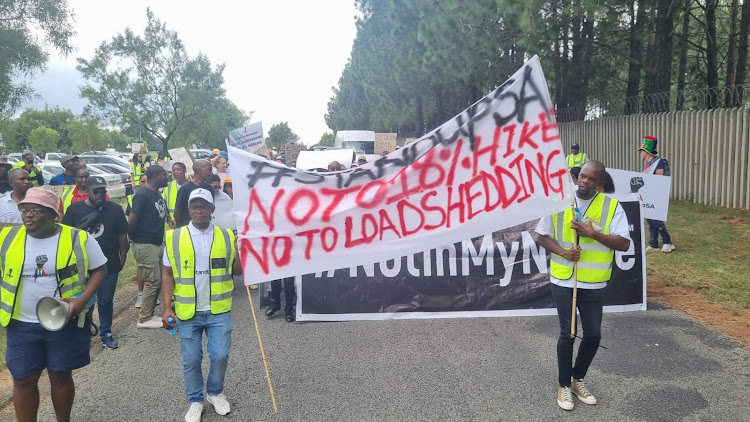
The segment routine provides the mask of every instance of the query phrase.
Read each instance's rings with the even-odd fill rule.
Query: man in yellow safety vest
[[[588,161],[586,153],[580,152],[580,148],[579,144],[575,143],[571,147],[571,153],[566,158],[568,169],[575,167],[582,167]]]
[[[602,307],[602,290],[611,276],[614,251],[627,251],[631,243],[627,218],[618,201],[598,192],[605,179],[605,167],[600,161],[591,161],[583,166],[579,175],[574,208],[540,219],[536,231],[539,236],[539,244],[551,253],[550,272],[551,289],[557,310],[560,329],[557,345],[558,377],[557,404],[566,411],[574,408],[573,395],[586,404],[596,404],[597,400],[589,391],[583,380],[599,346],[601,335]],[[577,292],[577,305],[583,330],[583,336],[574,365],[572,364],[574,339],[571,334],[572,302],[574,286]]]
[[[172,164],[172,170],[171,170],[173,179],[163,190],[163,195],[164,199],[167,204],[168,212],[171,219],[175,218],[174,214],[178,190],[187,182],[186,173],[186,165],[181,162],[176,162]],[[171,228],[167,227],[164,229],[168,230]]]
[[[207,393],[206,400],[220,416],[230,413],[230,406],[223,393],[225,377],[231,343],[232,322],[231,318],[232,294],[234,287],[233,275],[242,275],[241,263],[238,255],[232,230],[216,227],[211,221],[214,205],[212,192],[199,187],[191,192],[188,199],[188,211],[192,221],[186,226],[167,232],[162,274],[163,326],[170,330],[176,327],[180,338],[186,394],[191,406],[185,416],[186,422],[199,422],[203,411],[204,387]],[[202,333],[204,329],[208,340],[207,349],[211,363],[205,387],[201,370],[202,352]],[[174,312],[172,308],[172,295],[174,295]]]
[[[16,420],[23,421],[37,420],[39,397],[38,381],[44,368],[48,372],[53,407],[59,420],[70,420],[75,393],[72,370],[85,366],[90,362],[90,324],[79,321],[85,314],[86,306],[105,278],[107,260],[95,239],[84,231],[55,223],[58,216],[58,199],[54,192],[37,187],[28,190],[23,200],[17,203],[24,225],[4,228],[0,231],[0,323],[7,328],[6,364],[13,378],[13,398]],[[50,331],[42,327],[37,316],[37,303],[44,297],[57,297],[69,304],[65,324],[60,330]]]

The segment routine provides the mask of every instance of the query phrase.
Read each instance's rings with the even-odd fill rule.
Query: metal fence
[[[583,152],[587,153],[590,158],[602,161],[608,167],[636,171],[640,171],[643,165],[637,151],[644,135],[653,135],[659,139],[658,148],[659,155],[669,160],[672,179],[671,197],[703,204],[750,209],[750,176],[748,167],[750,150],[750,108],[734,108],[608,117],[595,120],[563,123],[559,124],[562,141],[567,150],[574,143],[579,143]]]

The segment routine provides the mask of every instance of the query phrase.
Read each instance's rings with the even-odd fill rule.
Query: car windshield
[[[374,142],[360,141],[346,141],[342,143],[343,148],[349,148],[353,149],[358,154],[374,154]]]

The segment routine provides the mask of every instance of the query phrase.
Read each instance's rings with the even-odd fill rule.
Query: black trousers
[[[583,337],[573,366],[573,358],[574,338],[570,337],[572,309],[572,289],[551,284],[552,291],[558,314],[560,329],[557,345],[557,351],[559,386],[567,387],[571,386],[571,378],[580,379],[584,378],[592,361],[597,353],[601,337],[602,307],[602,289],[577,289],[577,308],[579,312],[580,323],[583,328]]]
[[[290,310],[295,302],[295,290],[294,277],[283,278],[283,288],[285,295],[285,308]],[[280,305],[280,297],[282,286],[282,280],[271,280],[271,286],[270,299],[276,303],[276,304]]]

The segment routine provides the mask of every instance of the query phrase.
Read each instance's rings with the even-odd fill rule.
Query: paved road
[[[280,411],[274,415],[244,286],[237,286],[233,314],[233,345],[225,391],[233,408],[231,415],[222,418],[207,408],[203,421],[543,421],[560,420],[595,421],[750,421],[750,351],[678,312],[651,302],[648,312],[604,315],[603,346],[586,380],[601,403],[591,407],[578,402],[572,412],[561,411],[555,404],[556,370],[554,355],[557,326],[556,317],[537,317],[287,324],[280,318],[258,317]],[[74,374],[78,386],[73,421],[182,421],[187,406],[184,394],[178,338],[160,330],[136,330],[134,309],[128,307],[115,330],[122,346],[117,350],[95,353],[92,364]],[[45,399],[40,410],[40,421],[54,420],[50,401]]]

